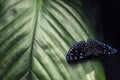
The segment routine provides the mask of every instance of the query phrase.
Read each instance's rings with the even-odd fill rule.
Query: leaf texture
[[[96,38],[94,26],[86,12],[86,9],[82,1],[78,0],[0,0],[0,80],[105,80],[103,68],[99,60],[91,60],[81,64],[71,65],[68,64],[66,60],[66,55],[68,50],[73,43],[80,40],[85,40],[88,38]]]

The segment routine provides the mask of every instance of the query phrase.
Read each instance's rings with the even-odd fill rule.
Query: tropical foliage
[[[0,0],[0,80],[105,80],[103,68],[100,61],[96,60],[90,60],[84,63],[80,63],[75,65],[69,65],[66,60],[66,55],[68,50],[73,43],[80,40],[85,40],[88,38],[96,38],[95,32],[94,21],[90,16],[88,12],[90,12],[81,0]]]

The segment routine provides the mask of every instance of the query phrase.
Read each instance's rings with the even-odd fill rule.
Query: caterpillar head
[[[72,62],[78,62],[79,60],[79,62],[83,61],[88,57],[90,53],[88,51],[87,53],[88,46],[85,41],[81,41],[76,43],[69,49],[69,50],[67,54],[66,58],[69,63]]]

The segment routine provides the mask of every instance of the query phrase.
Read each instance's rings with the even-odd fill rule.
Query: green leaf
[[[94,26],[96,22],[89,17],[90,16],[88,12],[91,12],[88,10],[87,12],[87,7],[85,7],[84,2],[83,2],[79,0],[0,0],[0,80],[105,80],[104,71],[100,61],[96,60],[90,60],[86,62],[77,64],[75,65],[69,65],[66,60],[66,55],[68,50],[73,43],[80,40],[85,40],[88,38],[97,38],[95,32],[95,28]]]

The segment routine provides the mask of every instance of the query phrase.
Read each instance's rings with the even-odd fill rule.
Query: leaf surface
[[[91,21],[84,5],[81,0],[0,0],[0,80],[105,80],[103,68],[99,60],[90,60],[84,63],[80,64],[73,65],[69,65],[66,60],[66,55],[68,50],[73,43],[80,40],[85,40],[88,38],[96,38],[95,31],[95,27],[93,26],[94,22]]]

